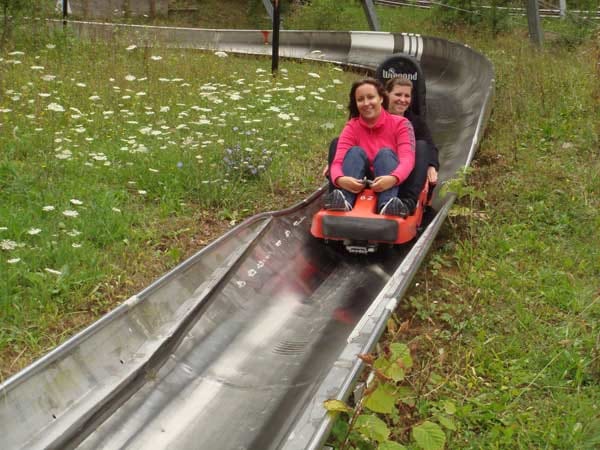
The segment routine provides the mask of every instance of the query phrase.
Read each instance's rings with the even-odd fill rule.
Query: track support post
[[[374,5],[373,0],[362,0],[362,5],[368,20],[371,31],[380,31],[380,27]]]
[[[530,39],[533,44],[541,48],[543,44],[543,31],[541,27],[540,16],[539,11],[538,0],[527,0],[527,10],[529,33]]]
[[[272,38],[272,75],[275,76],[278,70],[279,58],[279,47],[280,15],[279,0],[274,0],[273,9],[273,15]]]

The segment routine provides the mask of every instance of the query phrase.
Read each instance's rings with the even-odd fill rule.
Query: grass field
[[[0,54],[0,236],[2,376],[7,376],[148,283],[235,222],[255,212],[289,205],[320,184],[318,155],[324,154],[323,135],[331,135],[344,121],[345,86],[354,75],[341,73],[332,67],[286,62],[287,73],[271,82],[267,60],[185,52],[130,49],[126,42],[93,47],[61,36],[15,41]],[[415,364],[405,383],[418,394],[413,406],[402,405],[397,415],[383,418],[393,428],[392,437],[410,448],[417,448],[409,433],[413,425],[436,417],[443,402],[453,402],[452,425],[445,428],[446,449],[591,449],[600,447],[600,177],[600,34],[569,23],[543,22],[548,37],[542,51],[530,46],[522,19],[509,19],[496,34],[484,25],[449,27],[436,12],[377,7],[385,30],[418,32],[465,43],[489,57],[496,67],[497,83],[494,110],[461,196],[395,319],[404,326],[382,338],[382,348],[394,338],[412,348]],[[355,1],[337,8],[331,0],[313,1],[311,6],[296,10],[283,21],[288,28],[367,29],[364,13]],[[232,168],[227,176],[226,149],[238,145],[265,167],[259,176]],[[355,448],[375,448],[373,443],[356,438]],[[281,135],[288,122],[297,133]],[[223,186],[226,194],[214,195]]]
[[[200,52],[141,49],[122,41],[103,45],[82,42],[57,34],[6,51],[0,61],[0,149],[0,224],[1,266],[0,290],[2,373],[6,376],[36,355],[42,354],[82,325],[128,296],[238,221],[260,210],[280,209],[310,193],[320,184],[321,157],[326,151],[320,136],[333,134],[345,121],[346,84],[357,75],[345,73],[336,67],[286,61],[277,79],[270,76],[270,60]]]

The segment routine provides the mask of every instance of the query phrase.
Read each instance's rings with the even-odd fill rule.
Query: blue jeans
[[[398,193],[398,197],[402,199],[411,199],[416,204],[426,179],[430,159],[433,152],[430,145],[425,140],[416,140],[415,166],[406,180],[399,186]],[[335,156],[338,138],[334,138],[330,143],[328,157],[328,164],[330,168]],[[329,192],[337,188],[328,177],[329,185]]]
[[[360,147],[356,146],[349,149],[344,158],[342,166],[342,171],[345,176],[349,176],[361,180],[366,176],[375,178],[386,175],[390,175],[392,171],[396,169],[398,165],[398,159],[396,154],[390,148],[383,148],[378,151],[373,163],[374,174],[371,173],[370,166],[366,152]],[[377,199],[378,211],[392,198],[398,196],[399,186],[396,185],[385,191],[378,193]],[[356,194],[340,188],[349,204],[354,205],[356,198]]]

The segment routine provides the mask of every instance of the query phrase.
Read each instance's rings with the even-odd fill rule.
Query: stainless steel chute
[[[436,198],[437,215],[413,245],[383,250],[371,256],[348,255],[343,249],[314,240],[308,232],[312,215],[319,207],[320,190],[305,201],[287,210],[258,215],[239,225],[77,335],[0,386],[0,440],[2,449],[74,448],[135,449],[160,448],[231,449],[320,448],[332,424],[321,403],[328,398],[346,398],[362,367],[356,353],[369,351],[377,341],[392,310],[407,289],[446,216],[455,197]],[[489,116],[494,87],[493,67],[485,57],[463,45],[441,39],[396,33],[282,31],[280,56],[303,58],[374,69],[385,57],[401,51],[419,59],[427,80],[428,120],[440,152],[442,182],[471,162]],[[200,30],[68,22],[77,34],[102,38],[117,33],[140,45],[150,41],[166,45],[268,55],[270,50],[261,31]]]

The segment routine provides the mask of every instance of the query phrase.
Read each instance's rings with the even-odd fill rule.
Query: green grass
[[[269,59],[230,55],[225,57],[196,51],[134,48],[125,42],[95,43],[77,41],[60,33],[53,36],[39,36],[31,43],[15,46],[0,55],[0,175],[0,274],[0,351],[8,365],[24,350],[28,357],[44,352],[83,323],[145,286],[138,281],[133,287],[123,283],[133,272],[143,271],[146,282],[184,258],[173,241],[184,227],[189,237],[203,225],[195,223],[211,216],[223,229],[258,211],[282,208],[312,192],[322,181],[320,173],[326,146],[320,136],[333,134],[344,124],[347,82],[357,76],[331,66],[282,60],[279,76],[272,78]],[[144,269],[142,260],[157,260]],[[114,299],[106,292],[119,291]],[[75,316],[73,324],[63,318]]]
[[[448,448],[506,448],[591,449],[600,446],[600,347],[598,321],[600,314],[600,239],[600,191],[599,104],[600,86],[597,71],[598,43],[590,40],[574,49],[557,40],[538,53],[517,35],[506,34],[491,42],[474,35],[464,40],[491,58],[497,71],[497,88],[493,114],[468,180],[474,190],[485,193],[483,201],[466,194],[447,223],[438,248],[420,274],[417,287],[409,293],[409,305],[398,313],[401,318],[411,318],[419,336],[407,338],[420,348],[421,370],[414,373],[416,384],[428,380],[436,394],[422,399],[414,415],[427,418],[429,405],[447,397],[457,402],[457,431],[448,431]]]
[[[448,392],[463,402],[458,415],[464,421],[452,444],[458,448],[595,448],[600,442],[599,411],[600,394],[599,347],[600,285],[599,199],[600,188],[596,175],[600,169],[598,127],[600,86],[590,55],[598,51],[591,45],[579,47],[574,53],[557,47],[538,54],[516,41],[511,51],[490,50],[486,52],[494,61],[498,76],[496,107],[485,139],[474,164],[472,181],[477,188],[487,192],[486,201],[478,203],[466,218],[467,235],[459,229],[454,243],[437,254],[454,268],[436,281],[442,287],[431,294],[439,303],[468,302],[472,315],[460,318],[460,332],[451,344],[442,338],[437,345],[450,345],[455,360],[444,369],[448,374]],[[451,315],[445,325],[453,330],[459,320]],[[458,290],[449,297],[439,293]],[[444,321],[444,316],[436,316],[436,321]],[[528,90],[538,95],[523,95]]]

